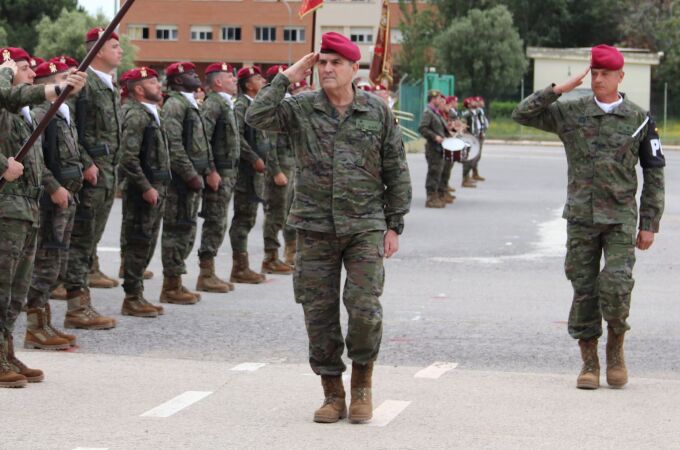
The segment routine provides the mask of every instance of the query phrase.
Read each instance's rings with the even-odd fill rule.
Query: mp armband
[[[639,151],[640,164],[644,169],[659,168],[665,167],[665,157],[662,148],[657,126],[649,114],[648,117],[649,118],[647,132],[640,144]]]

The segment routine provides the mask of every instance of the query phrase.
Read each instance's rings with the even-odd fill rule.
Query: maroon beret
[[[102,33],[104,32],[104,29],[100,27],[95,27],[88,31],[86,35],[86,42],[90,42],[97,41]],[[109,40],[112,39],[119,40],[119,36],[118,35],[115,31],[111,33]]]
[[[468,97],[463,100],[463,103],[464,107],[468,107],[473,100],[474,102],[474,97]]]
[[[255,75],[261,75],[261,70],[256,66],[245,66],[239,70],[237,74],[237,78],[240,80],[249,78]]]
[[[335,53],[353,62],[359,61],[361,58],[361,54],[358,46],[344,35],[334,32],[327,32],[322,35],[321,48],[321,53]]]
[[[267,79],[271,78],[287,69],[288,65],[282,64],[284,65],[275,65],[268,68],[265,74]]]
[[[179,75],[192,70],[195,70],[196,66],[190,62],[177,62],[169,65],[165,70],[165,74],[169,77]]]
[[[624,58],[620,51],[614,47],[602,44],[591,48],[591,68],[596,69],[618,70],[622,68],[624,64]]]
[[[380,84],[378,84],[373,87],[373,91],[386,91],[387,89],[384,85]]]
[[[19,48],[8,47],[1,50],[2,56],[2,61],[5,62],[9,60],[19,61],[24,60],[30,63],[31,56],[24,50]]]
[[[158,73],[154,70],[150,68],[146,67],[139,67],[127,71],[120,77],[119,81],[137,81],[145,79],[154,77],[158,78]]]
[[[32,56],[29,62],[30,66],[34,69],[38,67],[41,64],[47,61],[41,58],[36,56]]]
[[[50,59],[48,62],[58,62],[63,63],[69,66],[70,67],[78,67],[79,65],[78,61],[75,59],[71,57],[64,55],[59,55],[61,56],[56,56]]]
[[[234,73],[234,69],[233,66],[225,62],[220,62],[222,63],[214,63],[209,65],[205,70],[205,75],[216,72],[221,72]]]
[[[458,97],[454,96],[448,96],[446,97],[446,101],[447,103],[451,103],[453,102],[458,103]]]
[[[58,62],[43,62],[34,69],[35,75],[36,73],[36,78],[42,78],[47,77],[68,71],[69,67],[65,64]]]

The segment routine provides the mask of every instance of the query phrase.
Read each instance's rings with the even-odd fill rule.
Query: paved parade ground
[[[578,391],[574,384],[581,364],[577,344],[565,331],[572,290],[562,271],[566,230],[560,212],[566,196],[566,160],[560,147],[486,145],[479,169],[488,180],[475,189],[460,189],[460,165],[454,168],[457,201],[443,210],[424,208],[425,155],[408,155],[415,194],[398,255],[386,262],[383,342],[374,377],[374,420],[368,425],[351,425],[345,420],[331,426],[312,423],[312,413],[324,400],[320,383],[306,364],[307,342],[301,308],[294,303],[291,276],[271,276],[264,286],[239,285],[231,294],[202,294],[203,300],[195,306],[165,305],[166,314],[156,319],[120,317],[123,289],[93,290],[93,303],[101,313],[117,317],[118,327],[109,331],[77,331],[79,346],[74,352],[20,351],[21,360],[46,372],[45,382],[22,389],[0,389],[0,400],[13,414],[3,414],[3,437],[0,449],[211,449],[234,448],[328,449],[399,448],[408,449],[451,448],[680,448],[680,278],[680,215],[677,152],[667,152],[666,209],[654,247],[645,253],[638,252],[629,332],[626,336],[626,355],[631,382],[622,390],[607,389],[603,373],[600,391]],[[117,200],[98,252],[104,273],[117,275],[121,203]],[[156,302],[162,285],[159,248],[149,268],[157,275],[146,283],[145,297]],[[263,255],[261,216],[250,237],[251,265],[259,268]],[[227,279],[232,264],[228,239],[216,263],[219,275]],[[197,255],[192,252],[184,282],[193,289],[198,273]],[[66,302],[52,301],[54,325],[61,325]],[[16,324],[16,343],[23,343],[25,315]],[[600,358],[604,362],[604,340],[600,341]]]

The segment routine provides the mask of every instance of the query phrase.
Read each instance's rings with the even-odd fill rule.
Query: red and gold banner
[[[323,6],[323,0],[303,0],[299,10],[299,17],[302,18],[307,14],[314,11],[322,6]]]
[[[383,0],[382,5],[380,24],[375,44],[372,62],[370,67],[369,78],[374,85],[381,84],[389,88],[393,81],[392,59],[390,37],[390,25],[389,0]]]

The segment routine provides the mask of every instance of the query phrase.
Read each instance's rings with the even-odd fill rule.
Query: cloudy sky
[[[115,0],[78,0],[78,4],[86,9],[90,13],[94,15],[100,11],[108,17],[112,18],[114,14],[114,10],[115,6],[118,2]]]

